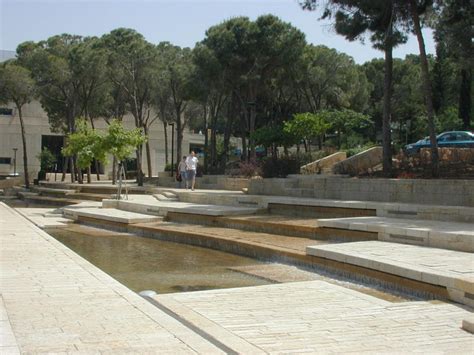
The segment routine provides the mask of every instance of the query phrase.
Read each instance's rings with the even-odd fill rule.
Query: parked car
[[[474,133],[467,131],[451,131],[447,132],[443,132],[437,136],[438,147],[466,148],[474,148]],[[420,140],[415,143],[409,144],[405,146],[405,152],[410,155],[415,154],[419,152],[421,148],[427,148],[431,147],[431,145],[429,137],[424,137],[426,138]]]

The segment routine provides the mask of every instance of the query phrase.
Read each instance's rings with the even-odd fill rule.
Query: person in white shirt
[[[191,188],[194,192],[195,182],[196,172],[197,168],[198,160],[194,151],[191,151],[190,155],[187,157],[186,162],[186,173],[187,183],[186,185],[188,189],[191,184]]]

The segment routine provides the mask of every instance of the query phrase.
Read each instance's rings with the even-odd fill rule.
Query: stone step
[[[170,191],[163,191],[162,194],[163,195],[167,197],[168,198],[173,199],[177,199],[177,195],[174,193]]]
[[[319,226],[333,228],[362,231],[376,232],[379,236],[379,240],[396,243],[412,244],[431,247],[467,252],[474,252],[474,225],[469,223],[449,222],[420,220],[380,217],[352,217],[354,218],[318,219]]]
[[[177,212],[168,212],[165,220],[180,223],[189,223],[217,227],[237,229],[251,232],[268,233],[276,235],[315,239],[316,240],[351,241],[366,240],[377,240],[377,234],[368,232],[352,231],[349,232],[337,229],[325,228],[319,228],[316,219],[291,217],[283,215],[262,214],[243,216],[213,216],[193,215]]]
[[[129,200],[103,200],[103,207],[108,208],[117,208],[123,210],[140,213],[153,215],[166,216],[168,212],[179,212],[189,214],[201,215],[220,216],[240,215],[255,214],[259,209],[252,207],[239,207],[218,205],[202,204],[196,204],[187,202],[173,201],[158,201],[154,196],[146,195],[129,195]]]
[[[379,241],[366,241],[362,242],[310,246],[306,247],[306,253],[313,256],[345,263],[379,271],[430,284],[446,287],[448,298],[474,308],[474,261],[473,254],[463,252],[403,244],[397,244]]]
[[[163,194],[154,194],[153,196],[159,201],[178,201],[178,199],[174,194],[174,197],[169,197]]]
[[[58,197],[46,196],[42,196],[36,193],[26,192],[28,193],[19,193],[20,198],[26,201],[34,202],[34,203],[60,206],[64,206],[76,204],[82,202],[81,200],[74,199],[66,197]]]
[[[43,187],[39,186],[37,187],[35,186],[31,188],[32,191],[37,192],[42,195],[45,196],[65,196],[71,193],[75,192],[76,191],[71,189],[57,188]]]
[[[163,219],[159,217],[142,214],[110,208],[63,208],[63,215],[67,218],[76,220],[81,217],[85,217],[92,218],[98,220],[102,220],[119,223],[126,224],[146,223],[153,222],[157,222]]]
[[[80,200],[95,201],[101,201],[104,199],[109,199],[111,198],[111,194],[104,194],[88,193],[78,192],[75,192],[68,194],[68,197],[75,198]]]

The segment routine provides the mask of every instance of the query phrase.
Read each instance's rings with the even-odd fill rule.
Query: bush
[[[40,167],[41,171],[47,171],[54,167],[54,166],[56,162],[56,158],[53,154],[48,148],[44,147],[40,154],[39,153],[36,157],[40,160]]]
[[[170,163],[169,163],[165,165],[165,170],[164,170],[165,172],[176,171],[179,164],[179,162],[174,164],[173,163],[174,169],[172,169],[172,167]]]
[[[262,173],[264,178],[270,178],[277,177],[284,178],[291,174],[298,174],[300,170],[300,162],[296,158],[288,157],[290,158],[286,158],[274,159],[267,159],[263,162],[262,169]]]
[[[377,145],[373,143],[369,143],[362,146],[360,146],[348,149],[345,150],[348,158],[349,157],[350,157],[357,154],[376,146]]]
[[[336,151],[335,149],[325,148],[324,149],[313,152],[302,153],[293,155],[290,156],[290,160],[291,159],[297,160],[300,166],[302,166],[308,164],[332,154]]]
[[[238,171],[238,175],[241,176],[249,178],[261,175],[261,169],[257,161],[252,160],[248,162],[240,162],[239,165]]]

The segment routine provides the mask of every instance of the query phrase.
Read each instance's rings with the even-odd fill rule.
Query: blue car
[[[438,147],[467,148],[474,148],[474,133],[467,131],[451,131],[447,132],[443,132],[437,136]],[[409,144],[405,146],[405,152],[409,155],[415,154],[419,152],[421,148],[430,148],[431,146],[429,137],[425,137],[424,139],[420,140],[415,143]]]

